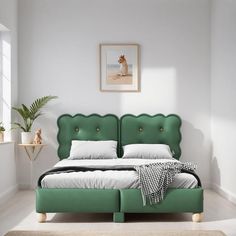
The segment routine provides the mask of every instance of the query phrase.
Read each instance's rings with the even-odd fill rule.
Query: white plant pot
[[[31,144],[33,141],[32,133],[30,132],[22,132],[21,135],[21,140],[22,144]]]

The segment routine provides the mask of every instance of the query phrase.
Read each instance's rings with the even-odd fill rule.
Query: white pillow
[[[117,141],[112,140],[100,141],[90,141],[72,140],[72,142],[69,159],[112,159],[117,158]]]
[[[172,154],[170,149],[168,145],[164,144],[131,144],[123,146],[124,154],[123,153],[123,158],[129,158],[148,159],[172,159]]]

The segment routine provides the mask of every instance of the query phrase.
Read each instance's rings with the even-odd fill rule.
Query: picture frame
[[[140,72],[139,63],[139,44],[100,44],[100,91],[105,92],[140,92],[140,80],[139,76]]]

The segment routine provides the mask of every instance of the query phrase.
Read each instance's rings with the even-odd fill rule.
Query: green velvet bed
[[[193,213],[192,221],[197,222],[201,221],[203,209],[203,189],[199,187],[192,189],[168,189],[165,199],[161,203],[143,206],[141,191],[138,189],[46,189],[38,187],[36,190],[36,210],[39,214],[39,222],[46,222],[46,213],[73,212],[113,213],[113,222],[125,222],[125,213],[175,213],[188,212]],[[71,140],[114,140],[118,141],[117,153],[120,158],[123,154],[122,147],[124,145],[138,143],[152,143],[169,144],[174,158],[179,159],[181,155],[180,143],[181,139],[180,126],[181,128],[181,120],[179,116],[173,114],[166,116],[159,114],[152,116],[145,114],[137,116],[126,114],[119,119],[117,116],[110,114],[103,116],[96,114],[86,116],[82,114],[77,114],[73,116],[65,114],[58,118],[58,134],[57,136],[59,145],[58,150],[58,155],[61,160],[69,156],[71,144]]]

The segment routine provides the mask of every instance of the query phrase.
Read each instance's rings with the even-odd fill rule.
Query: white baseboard
[[[236,195],[229,191],[214,183],[211,184],[211,189],[212,189],[224,198],[235,204],[236,204]]]
[[[18,185],[16,185],[9,188],[9,189],[4,192],[0,194],[0,205],[3,205],[7,200],[15,195],[18,190]]]

